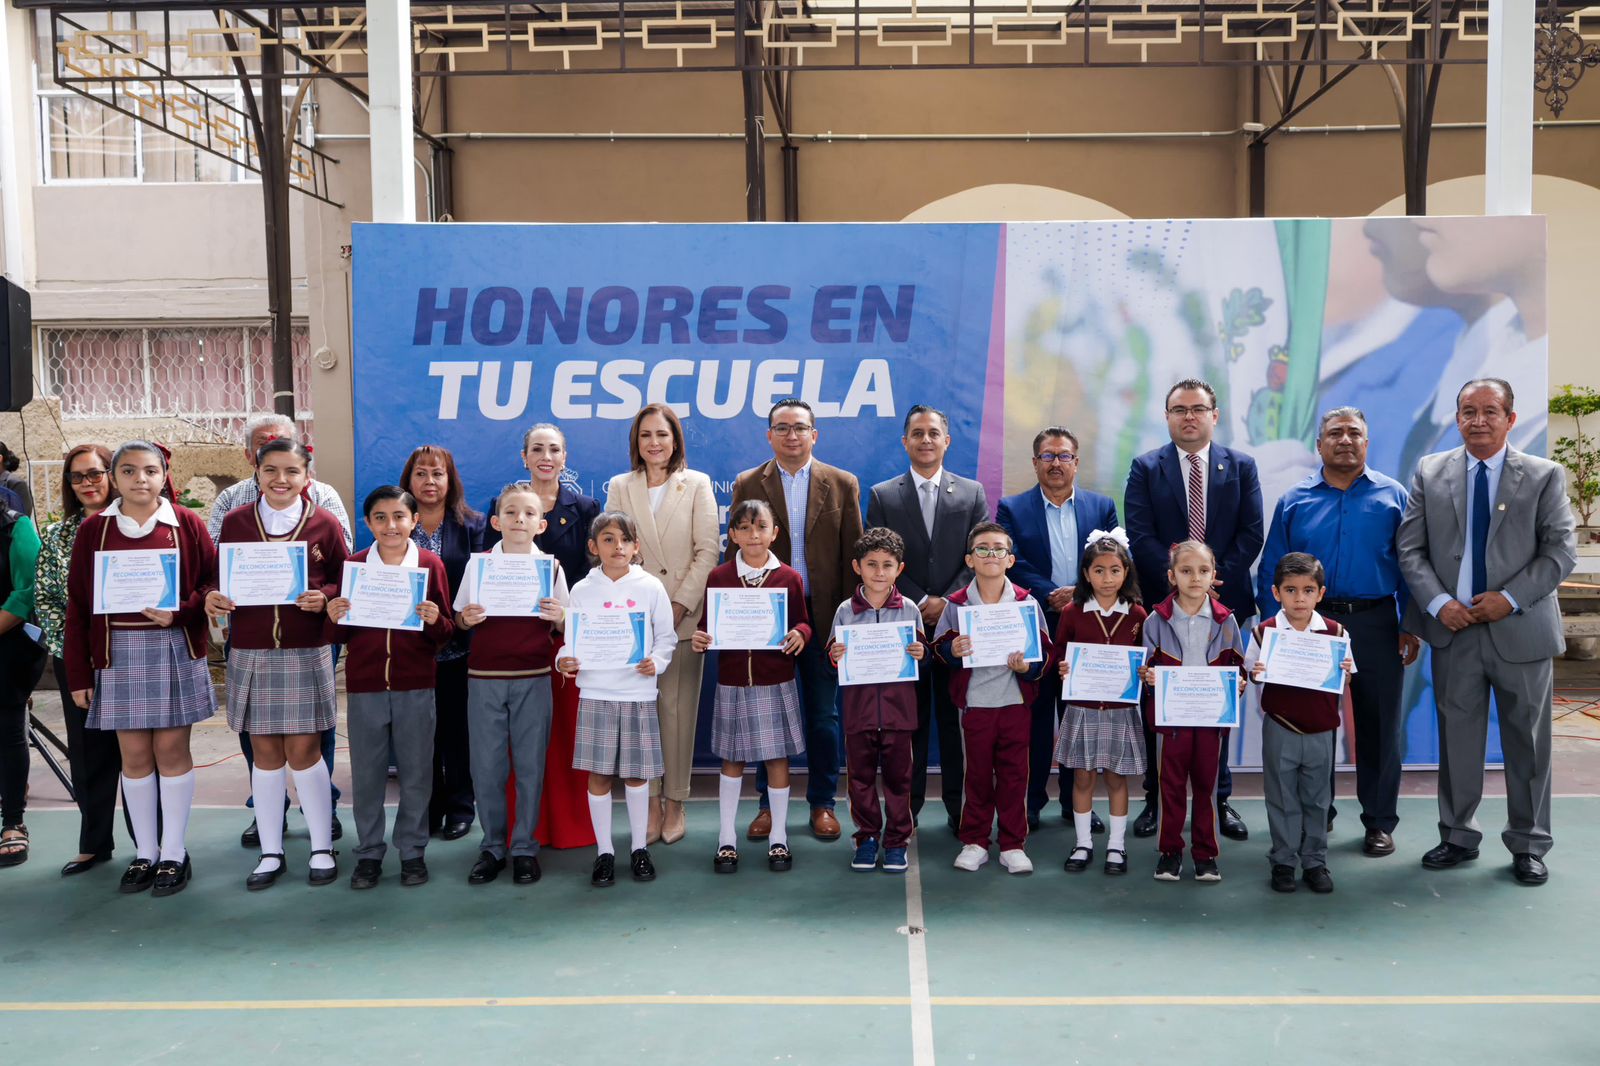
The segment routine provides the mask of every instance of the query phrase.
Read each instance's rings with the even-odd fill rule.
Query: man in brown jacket
[[[775,458],[736,477],[731,504],[750,499],[764,500],[773,510],[779,532],[771,550],[802,577],[810,620],[820,634],[830,624],[839,604],[855,591],[849,562],[854,544],[863,532],[859,484],[854,475],[812,458],[818,434],[812,409],[801,399],[780,399],[769,411],[768,440]],[[819,840],[837,840],[841,831],[834,810],[840,760],[840,720],[837,702],[837,677],[827,659],[824,639],[814,638],[800,654],[797,667],[805,718],[808,775],[807,796],[813,833]],[[765,766],[756,773],[761,806],[746,835],[754,841],[767,838],[771,820],[767,807]]]

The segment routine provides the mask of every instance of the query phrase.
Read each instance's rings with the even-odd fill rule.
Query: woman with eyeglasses
[[[104,510],[116,496],[110,475],[112,453],[100,444],[81,444],[68,451],[63,462],[62,484],[63,518],[44,529],[37,567],[35,606],[37,618],[50,654],[54,676],[61,693],[73,790],[80,813],[79,852],[61,869],[62,877],[78,875],[111,858],[114,847],[113,823],[122,761],[116,732],[86,728],[87,710],[73,702],[64,659],[68,575],[75,539],[84,521]]]

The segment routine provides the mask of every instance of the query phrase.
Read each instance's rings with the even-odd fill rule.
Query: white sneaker
[[[976,871],[989,860],[988,848],[973,844],[969,844],[964,846],[954,861],[954,867],[971,872]]]
[[[1022,875],[1031,874],[1034,869],[1033,863],[1022,849],[1012,849],[1010,850],[1002,850],[999,854],[999,862],[1009,874]]]

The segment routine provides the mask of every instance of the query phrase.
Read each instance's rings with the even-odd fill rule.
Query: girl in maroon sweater
[[[227,708],[230,727],[250,733],[256,757],[251,782],[258,811],[275,812],[285,807],[288,773],[292,773],[312,844],[308,880],[313,885],[327,885],[338,877],[332,846],[331,781],[320,751],[320,734],[336,722],[334,680],[323,615],[327,601],[337,594],[347,553],[341,524],[310,500],[311,458],[308,448],[297,442],[279,437],[259,450],[256,474],[262,495],[255,503],[236,508],[224,518],[218,543],[224,561],[230,543],[292,542],[305,546],[306,587],[292,603],[240,607],[216,588],[207,592],[206,610],[215,619],[228,619],[231,632],[227,671]],[[250,891],[270,887],[285,870],[281,820],[269,815],[258,819],[262,858],[245,883]]]
[[[193,511],[171,504],[165,451],[145,441],[129,441],[116,450],[110,469],[119,498],[97,515],[85,519],[75,539],[69,573],[64,655],[72,699],[87,711],[87,729],[116,731],[122,760],[122,791],[137,851],[118,888],[126,894],[153,888],[153,895],[166,896],[182,890],[193,872],[184,841],[195,781],[189,734],[193,724],[210,718],[216,709],[206,662],[204,594],[214,575],[215,552],[203,522]],[[136,614],[93,614],[96,555],[105,552],[177,549],[177,611],[147,608]]]
[[[762,500],[747,500],[734,507],[729,516],[729,539],[741,549],[736,557],[710,571],[706,589],[729,588],[786,589],[788,631],[779,650],[747,651],[724,650],[719,655],[711,747],[723,760],[719,786],[720,833],[714,868],[719,873],[735,873],[738,863],[735,823],[745,763],[762,760],[767,766],[772,823],[767,860],[771,870],[784,871],[792,868],[792,856],[787,846],[786,817],[790,793],[788,758],[806,750],[793,662],[811,636],[802,582],[798,574],[769,551],[778,531],[771,508]],[[700,630],[692,635],[694,651],[707,651],[712,644],[704,614]]]
[[[1125,838],[1128,808],[1128,778],[1145,772],[1146,760],[1136,681],[1134,703],[1085,702],[1065,704],[1055,756],[1062,769],[1073,771],[1072,794],[1076,843],[1064,865],[1068,872],[1082,872],[1093,859],[1092,802],[1097,772],[1104,772],[1110,807],[1110,827],[1104,870],[1108,875],[1126,874]],[[1100,644],[1141,648],[1145,615],[1125,532],[1119,527],[1109,532],[1095,530],[1089,537],[1082,558],[1072,604],[1061,614],[1055,640],[1061,657],[1059,672],[1064,681],[1070,675],[1069,644]]]

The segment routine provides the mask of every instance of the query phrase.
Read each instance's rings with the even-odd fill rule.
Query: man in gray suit
[[[1482,793],[1490,694],[1494,696],[1505,763],[1508,818],[1501,840],[1513,855],[1513,876],[1524,885],[1542,885],[1549,876],[1542,857],[1550,850],[1552,658],[1565,648],[1555,592],[1576,563],[1575,520],[1566,494],[1564,470],[1558,464],[1510,449],[1506,441],[1517,420],[1512,389],[1503,379],[1487,378],[1467,382],[1457,396],[1457,424],[1466,446],[1423,457],[1415,472],[1410,501],[1397,534],[1399,564],[1412,594],[1405,625],[1433,647],[1432,676],[1440,736],[1439,807],[1442,842],[1422,857],[1424,867],[1443,870],[1478,857],[1482,834],[1474,818]]]
[[[906,544],[905,568],[897,583],[900,593],[919,606],[927,634],[931,639],[949,593],[965,586],[972,576],[964,561],[968,533],[974,525],[989,519],[984,489],[980,483],[945,472],[942,462],[951,442],[946,414],[923,404],[912,407],[905,420],[902,442],[911,460],[911,470],[871,487],[866,525],[887,527],[899,534]],[[965,779],[958,709],[949,701],[948,666],[925,660],[918,683],[919,725],[913,741],[914,772],[911,809],[916,817],[925,799],[929,741],[932,724],[937,721],[940,751],[941,793],[952,832],[958,827]]]

